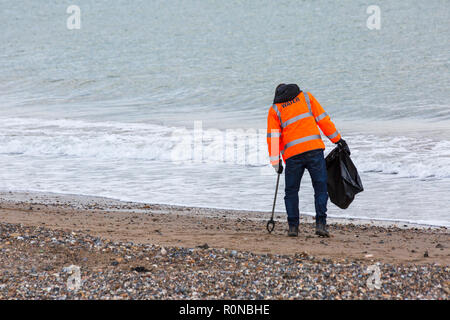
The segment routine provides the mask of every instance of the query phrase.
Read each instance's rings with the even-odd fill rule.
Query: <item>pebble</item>
[[[26,227],[15,224],[0,223],[0,299],[195,299],[364,299],[449,299],[450,267],[433,264],[420,265],[379,263],[381,282],[381,289],[371,289],[366,285],[370,275],[367,271],[371,261],[344,259],[337,260],[312,257],[305,251],[294,255],[258,254],[243,251],[209,248],[162,247],[151,244],[139,244],[127,242],[115,242],[105,239],[99,239],[83,232],[68,232],[40,227]],[[70,265],[80,266],[81,286],[77,291],[67,289],[67,279],[75,274],[67,272]]]

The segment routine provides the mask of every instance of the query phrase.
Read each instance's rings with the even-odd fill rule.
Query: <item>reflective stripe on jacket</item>
[[[269,110],[268,116],[267,139],[271,164],[278,164],[280,152],[284,160],[301,153],[317,149],[326,149],[321,137],[319,127],[326,136],[334,143],[338,142],[341,138],[341,136],[335,127],[329,116],[312,94],[305,92],[300,92],[294,99],[286,102],[274,104]]]

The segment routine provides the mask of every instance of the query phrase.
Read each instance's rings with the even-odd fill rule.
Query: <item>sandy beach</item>
[[[102,198],[52,194],[2,192],[0,196],[1,237],[0,242],[0,298],[7,298],[122,298],[155,299],[200,298],[351,299],[448,299],[449,290],[450,236],[446,228],[373,221],[329,220],[330,238],[320,238],[314,235],[312,217],[302,217],[299,238],[288,238],[284,213],[277,213],[277,222],[274,234],[268,234],[265,228],[269,213],[196,208],[123,202]],[[66,289],[67,274],[63,272],[70,264],[81,267],[82,288],[76,292]],[[380,268],[381,289],[367,289],[368,274],[367,267],[375,264]]]

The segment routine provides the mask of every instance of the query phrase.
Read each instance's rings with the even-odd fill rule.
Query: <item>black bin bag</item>
[[[350,157],[345,150],[338,146],[330,152],[325,159],[326,163],[328,178],[327,183],[329,196],[332,203],[333,203],[342,209],[346,209],[352,202],[356,194],[364,190],[357,170]]]

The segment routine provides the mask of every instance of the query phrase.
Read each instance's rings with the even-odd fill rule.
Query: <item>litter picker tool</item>
[[[280,175],[282,174],[278,173],[276,187],[274,199],[273,204],[272,212],[270,220],[267,223],[266,227],[269,233],[270,233],[274,230],[275,224],[274,217],[274,213],[276,201],[278,190]]]

